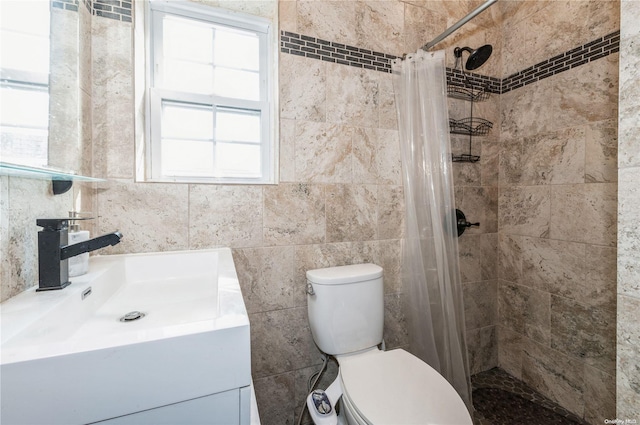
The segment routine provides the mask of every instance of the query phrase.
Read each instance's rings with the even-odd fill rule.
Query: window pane
[[[0,26],[4,29],[48,37],[49,33],[50,20],[49,16],[50,10],[50,4],[49,0],[26,1],[22,0],[2,0],[0,3]]]
[[[257,101],[260,100],[260,93],[259,74],[255,72],[240,71],[224,68],[216,67],[214,73],[214,92],[216,95],[234,98]]]
[[[257,177],[261,175],[261,147],[258,145],[252,145],[229,143],[216,143],[216,175],[221,176],[252,177]]]
[[[166,58],[173,59],[179,59],[207,64],[211,64],[213,59],[213,27],[210,25],[202,24],[195,20],[189,20],[172,17],[165,17],[164,22],[163,34],[164,54]]]
[[[162,87],[171,90],[190,92],[194,93],[211,94],[213,90],[213,67],[209,65],[204,65],[191,62],[179,61],[173,61],[165,60],[164,67],[163,82]]]
[[[0,87],[0,110],[3,112],[0,115],[2,125],[7,125],[19,127],[25,127],[45,129],[48,128],[49,98],[48,92],[45,87],[43,90],[11,87]]]
[[[26,34],[7,31],[0,31],[1,41],[1,63],[3,69],[14,69],[46,74],[49,72],[49,39],[43,37]]]
[[[48,162],[48,133],[47,129],[40,129],[9,127],[1,126],[1,140],[0,149],[2,161],[7,162],[39,167],[46,166]]]
[[[44,73],[49,73],[49,35],[50,19],[49,14],[50,2],[46,0],[29,1],[13,0],[1,0],[0,5],[0,26],[3,30],[0,34],[0,47],[2,68],[9,68]]]
[[[260,143],[260,111],[242,111],[230,109],[218,109],[216,115],[216,141],[223,141],[250,142],[256,143]]]
[[[215,56],[215,65],[231,68],[259,71],[259,38],[255,34],[242,31],[236,31],[221,28],[216,31],[214,40]]]
[[[204,105],[194,105],[190,104],[164,101],[162,104],[162,126],[161,131],[163,139],[196,139],[213,141],[213,107]]]
[[[213,142],[207,141],[177,140],[167,139],[163,139],[161,150],[161,163],[162,175],[171,176],[202,176],[206,175],[211,176],[213,173],[213,167],[214,147]]]

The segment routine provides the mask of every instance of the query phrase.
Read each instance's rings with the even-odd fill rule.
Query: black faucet
[[[36,224],[44,229],[38,232],[39,287],[35,291],[44,291],[62,289],[71,283],[68,278],[68,259],[77,255],[93,251],[111,245],[115,245],[121,241],[122,234],[117,231],[68,246],[68,236],[69,218],[62,218],[58,219],[37,219]]]

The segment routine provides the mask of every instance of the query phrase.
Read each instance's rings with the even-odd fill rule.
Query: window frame
[[[144,180],[154,182],[237,184],[277,184],[278,159],[276,142],[277,125],[275,109],[275,94],[276,74],[274,70],[277,51],[273,44],[273,25],[270,20],[262,17],[243,14],[210,6],[163,0],[149,0],[147,4],[145,16],[146,77],[145,88],[145,165]],[[260,60],[260,100],[253,101],[214,95],[177,91],[156,87],[156,82],[161,81],[162,75],[162,20],[165,15],[175,16],[210,24],[224,26],[254,32],[259,38]],[[223,109],[232,108],[251,111],[260,111],[261,119],[261,164],[262,172],[260,177],[214,176],[197,176],[163,175],[161,169],[161,122],[162,104],[164,100],[197,105],[206,105],[212,108],[214,115],[214,130],[216,106]]]

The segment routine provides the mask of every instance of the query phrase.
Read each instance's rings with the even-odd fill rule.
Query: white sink
[[[246,395],[251,384],[249,323],[230,250],[222,248],[210,250],[92,257],[88,275],[70,279],[73,284],[60,291],[35,292],[33,288],[1,304],[1,329],[0,374],[1,422],[8,424],[81,424],[101,421],[203,397],[237,390]],[[143,312],[145,316],[137,320],[122,323],[119,318],[132,311]],[[249,404],[240,397],[239,408],[245,411]],[[241,413],[239,423],[248,421],[248,412]]]

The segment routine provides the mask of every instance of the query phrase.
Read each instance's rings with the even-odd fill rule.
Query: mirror
[[[90,114],[91,50],[90,46],[91,14],[85,1],[61,0],[57,1],[43,0],[28,1],[20,0],[1,0],[0,5],[0,91],[1,104],[0,129],[1,133],[0,162],[43,170],[87,176],[91,176],[91,127]]]

